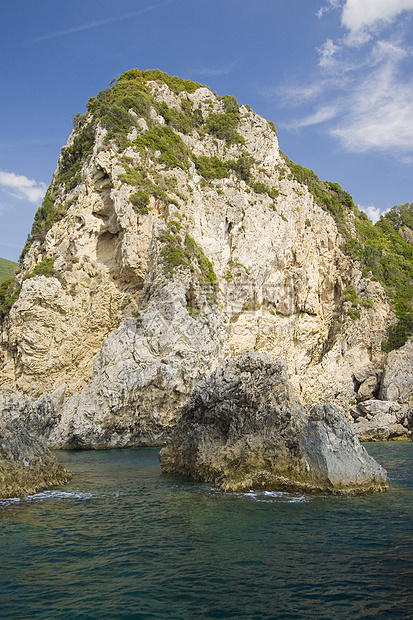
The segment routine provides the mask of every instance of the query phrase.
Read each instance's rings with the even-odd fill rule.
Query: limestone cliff
[[[332,215],[317,204],[311,192],[292,173],[288,160],[280,152],[275,127],[231,97],[219,97],[206,87],[154,72],[130,71],[88,103],[88,113],[76,119],[76,126],[61,154],[53,180],[36,218],[14,291],[14,304],[3,322],[0,347],[1,385],[18,389],[31,397],[66,390],[49,438],[53,446],[111,446],[148,444],[161,441],[196,384],[230,356],[248,348],[287,360],[293,385],[305,405],[330,401],[347,414],[356,401],[353,371],[366,367],[383,367],[384,356],[380,344],[393,317],[383,286],[363,274],[358,264],[342,251],[344,237]],[[354,230],[355,211],[349,207],[344,211],[347,229]],[[328,190],[337,197],[342,188]]]

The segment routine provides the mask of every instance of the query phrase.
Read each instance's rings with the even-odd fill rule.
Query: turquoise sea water
[[[388,493],[360,498],[347,498],[293,494],[224,494],[206,485],[161,473],[156,449],[74,452],[57,452],[58,459],[75,473],[69,485],[22,500],[0,501],[0,618],[107,619],[127,618],[180,620],[209,618],[276,619],[413,619],[413,442],[368,444],[368,451],[388,470],[391,486]]]

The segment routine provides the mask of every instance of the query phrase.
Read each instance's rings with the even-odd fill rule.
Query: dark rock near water
[[[32,401],[20,394],[15,393],[5,398],[0,397],[0,498],[19,497],[32,494],[49,487],[64,484],[72,477],[71,472],[62,466],[46,446],[46,441],[38,431],[38,427],[43,430],[54,410],[50,402],[42,399],[36,402],[39,406],[38,410],[34,407]]]
[[[374,399],[370,399],[359,403],[358,407],[364,415],[368,416],[385,415],[393,415],[397,422],[397,415],[401,410],[402,408],[400,404],[394,401],[383,401]]]
[[[159,457],[163,471],[190,475],[196,479],[212,482],[224,491],[247,491],[251,489],[316,491],[338,494],[348,494],[382,491],[387,488],[387,474],[364,449],[343,415],[331,405],[314,406],[308,416],[298,399],[288,378],[286,363],[280,360],[274,362],[270,356],[248,352],[218,369],[206,380],[195,388],[165,448],[161,450]]]
[[[356,399],[358,402],[362,402],[366,400],[377,398],[379,392],[381,379],[383,374],[381,370],[369,367],[357,370],[353,374],[354,387],[356,394]]]
[[[356,419],[352,428],[361,441],[378,441],[408,439],[412,436],[409,429],[408,416],[399,403],[392,401],[368,400],[358,404],[359,415]]]

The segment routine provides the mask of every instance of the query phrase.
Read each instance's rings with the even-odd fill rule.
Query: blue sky
[[[281,150],[296,162],[314,170],[322,180],[336,181],[351,193],[356,203],[374,217],[394,205],[413,201],[413,0],[116,0],[17,0],[0,2],[0,257],[17,260],[31,227],[33,217],[55,169],[60,150],[71,132],[74,114],[85,111],[86,102],[126,70],[157,68],[179,77],[202,82],[221,95],[230,94],[276,124]]]

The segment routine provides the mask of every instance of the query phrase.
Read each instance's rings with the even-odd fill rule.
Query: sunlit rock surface
[[[188,159],[181,167],[161,163],[162,151],[140,148],[134,142],[165,126],[166,120],[154,107],[166,104],[171,115],[189,108],[207,122],[209,115],[223,112],[223,101],[206,87],[176,93],[158,79],[145,85],[153,103],[145,120],[130,112],[136,121],[125,148],[105,139],[108,131],[97,123],[92,150],[81,166],[75,188],[60,184],[64,156],[60,157],[55,176],[57,203],[65,213],[26,252],[18,279],[23,287],[0,331],[0,387],[19,390],[34,398],[63,389],[64,394],[48,436],[51,446],[107,447],[161,443],[196,385],[227,358],[247,349],[286,359],[295,392],[309,410],[313,404],[331,402],[351,421],[350,409],[357,404],[353,372],[362,367],[382,368],[385,356],[380,346],[393,313],[381,284],[364,277],[358,265],[341,251],[344,239],[331,215],[317,204],[306,186],[295,179],[279,149],[275,128],[246,106],[239,106],[238,141],[230,143],[196,127],[185,133],[170,128],[187,150]],[[249,182],[232,169],[222,178],[207,178],[194,163],[203,157],[220,162],[249,161]],[[350,317],[343,294],[350,283],[357,292],[360,303],[358,320]],[[143,176],[153,190],[144,208],[136,209],[133,203]],[[360,398],[370,398],[377,388],[371,380],[360,390]],[[35,275],[34,270],[50,259],[54,270],[47,275]],[[70,136],[67,149],[82,135],[82,124]],[[346,224],[354,228],[351,211]]]
[[[165,472],[186,474],[200,480],[211,482],[224,491],[247,491],[251,489],[316,491],[337,494],[367,493],[386,490],[387,484],[386,472],[367,453],[352,430],[350,425],[337,409],[328,404],[314,406],[310,415],[306,414],[288,378],[286,363],[280,360],[273,362],[269,356],[254,352],[244,354],[216,370],[207,380],[199,384],[185,407],[166,447],[162,449],[159,456],[161,465]]]

